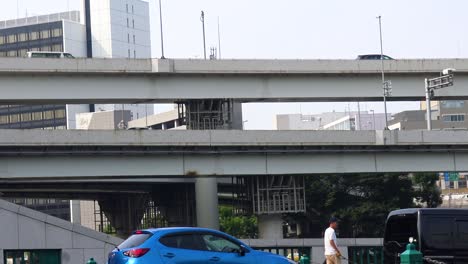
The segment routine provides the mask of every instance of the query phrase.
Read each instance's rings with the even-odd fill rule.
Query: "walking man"
[[[324,243],[325,251],[326,263],[329,264],[341,264],[341,253],[338,248],[337,244],[337,240],[335,231],[338,227],[338,219],[334,217],[331,217],[329,223],[329,228],[326,229],[324,237]]]

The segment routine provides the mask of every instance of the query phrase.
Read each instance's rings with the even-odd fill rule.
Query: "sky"
[[[201,9],[205,12],[207,47],[218,47],[218,17],[220,22],[222,59],[355,59],[359,54],[380,53],[378,16],[382,15],[384,53],[395,58],[468,58],[468,37],[466,33],[468,0],[352,0],[171,0],[161,0],[163,11],[163,27],[165,43],[165,56],[169,58],[203,58],[202,28],[200,18]],[[297,113],[310,114],[331,111],[357,110],[357,102],[342,103],[244,104],[243,109],[246,129],[274,129],[274,114]],[[81,0],[4,0],[0,14],[0,19],[7,19],[37,14],[44,14],[79,9]],[[158,1],[150,0],[150,11],[152,34],[152,57],[161,57]],[[416,102],[410,103],[393,102],[388,105],[390,113],[408,109],[416,109],[420,105]],[[383,103],[361,103],[361,110],[373,110],[383,113]],[[161,112],[168,107],[160,107]]]

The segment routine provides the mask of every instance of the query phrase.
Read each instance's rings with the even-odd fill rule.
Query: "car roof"
[[[443,208],[409,208],[407,209],[402,209],[393,211],[388,215],[388,219],[389,218],[396,215],[413,214],[419,213],[424,214],[429,214],[444,215],[448,214],[457,215],[464,215],[468,216],[468,209],[463,209]]]

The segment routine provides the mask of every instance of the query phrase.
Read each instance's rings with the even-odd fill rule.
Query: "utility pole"
[[[201,17],[200,19],[202,23],[203,33],[203,45],[204,53],[204,57],[205,61],[207,59],[206,50],[206,46],[205,29],[205,16],[204,11],[201,11]]]
[[[221,59],[222,58],[221,53],[221,41],[220,26],[220,20],[218,15],[218,17],[218,43],[218,59]]]

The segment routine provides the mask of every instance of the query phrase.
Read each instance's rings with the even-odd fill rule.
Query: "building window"
[[[27,33],[20,33],[19,36],[19,42],[23,42],[28,40],[27,37]]]
[[[65,118],[66,116],[66,114],[65,109],[60,109],[62,110],[56,110],[55,113],[55,118]]]
[[[132,4],[132,13],[134,13],[134,6]]]
[[[129,18],[127,18],[127,27],[129,27]]]
[[[13,51],[8,51],[7,56],[10,57],[17,57],[18,55],[16,50],[11,50]]]
[[[132,21],[133,28],[135,28],[135,22],[133,18]]]
[[[26,55],[28,51],[27,49],[20,49],[22,50],[18,50],[18,55],[19,57],[23,57],[26,56]]]
[[[127,2],[126,7],[126,11],[128,14],[129,10],[129,6]]]
[[[454,114],[452,115],[444,115],[442,116],[442,120],[445,122],[464,122],[465,120],[465,115],[463,114]]]
[[[0,45],[5,44],[5,36],[0,36]]]
[[[134,57],[136,60],[136,50],[134,50]]]
[[[59,28],[55,28],[57,29],[53,29],[52,32],[52,37],[61,37],[62,35],[62,30]]]
[[[3,115],[5,116],[0,116],[0,124],[8,124],[9,122],[9,120],[8,115]]]
[[[63,48],[62,49],[62,44],[57,44],[52,46],[52,51],[58,52],[62,52]]]
[[[48,30],[44,30],[42,31],[41,32],[41,39],[45,39],[50,38],[50,31]]]
[[[128,43],[130,43],[130,37],[129,32],[127,35],[128,39]]]
[[[50,111],[44,111],[43,114],[43,119],[45,120],[54,119],[54,111],[52,110],[48,110]]]
[[[128,58],[132,57],[131,56],[130,53],[131,52],[129,48],[128,51]]]
[[[16,41],[16,37],[18,36],[14,35],[8,35],[7,38],[7,43],[15,43]]]
[[[441,107],[444,108],[448,109],[459,108],[463,108],[464,106],[464,101],[462,100],[453,100],[449,101],[441,101]]]
[[[134,34],[133,36],[133,42],[135,45],[136,42],[136,38]]]
[[[32,118],[34,120],[40,120],[44,119],[42,117],[42,112],[34,112]]]
[[[39,32],[30,32],[30,40],[35,40],[39,39]]]

